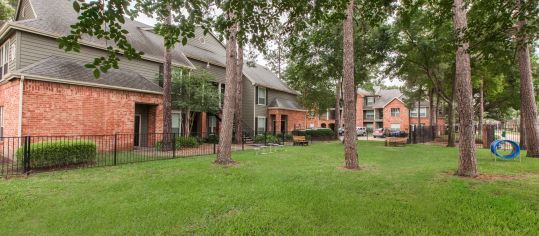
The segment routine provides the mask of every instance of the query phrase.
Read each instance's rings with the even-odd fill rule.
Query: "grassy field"
[[[359,142],[361,171],[348,171],[337,168],[343,164],[342,146],[338,143],[318,144],[307,147],[288,147],[284,152],[255,156],[253,151],[234,153],[234,159],[240,161],[238,165],[225,168],[211,164],[213,157],[203,157],[169,160],[108,167],[36,174],[26,179],[0,180],[0,235],[170,235],[199,234],[242,235],[265,234],[326,235],[402,235],[470,235],[539,235],[539,159],[524,159],[520,161],[493,161],[486,150],[478,150],[479,168],[483,176],[478,179],[465,179],[451,176],[457,165],[457,150],[427,145],[409,145],[403,148],[385,148],[381,142]]]

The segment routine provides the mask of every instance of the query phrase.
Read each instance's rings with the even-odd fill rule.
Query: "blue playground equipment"
[[[490,146],[491,153],[498,157],[505,159],[513,159],[520,156],[520,146],[515,142],[511,140],[496,140],[492,142]],[[507,143],[511,144],[512,148],[512,152],[508,155],[503,155],[497,152],[500,146],[505,143]]]

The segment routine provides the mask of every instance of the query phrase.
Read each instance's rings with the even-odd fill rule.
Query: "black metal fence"
[[[441,135],[439,131],[439,127],[435,126],[424,126],[410,125],[409,129],[408,138],[408,142],[413,144],[431,142],[435,141],[436,137],[438,137]]]
[[[14,137],[2,137],[0,144],[0,177],[5,177],[59,169],[110,166],[131,163],[217,154],[218,149],[219,135],[209,133],[190,133],[189,135],[173,133],[168,134],[162,133],[149,133],[146,134],[83,135],[63,136],[36,136]],[[240,151],[275,145],[288,146],[295,145],[294,136],[304,137],[308,143],[318,140],[325,140],[324,137],[312,137],[304,132],[296,130],[284,132],[261,132],[251,135],[243,135],[238,143],[233,138],[232,151]]]
[[[140,162],[215,154],[217,150],[218,136],[211,134],[193,134],[188,135],[176,134],[150,133],[152,134],[125,134],[103,135],[57,136],[36,136],[14,137],[3,137],[0,143],[0,177],[67,168],[83,168],[88,167],[111,166],[122,164]],[[232,144],[232,151],[245,150],[245,143]]]

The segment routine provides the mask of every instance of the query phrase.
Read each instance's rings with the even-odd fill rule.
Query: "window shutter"
[[[268,105],[268,90],[269,89],[265,88],[265,96],[266,94],[265,99],[265,104],[263,105]]]
[[[258,104],[258,86],[256,86],[255,89],[255,104]]]
[[[255,135],[258,134],[258,119],[256,116],[255,121],[255,130],[254,128],[255,132]]]

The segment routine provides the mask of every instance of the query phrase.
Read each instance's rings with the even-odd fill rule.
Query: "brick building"
[[[426,126],[437,125],[442,126],[446,123],[439,109],[435,114],[436,124],[430,124],[429,114],[430,108],[428,102],[424,101],[420,103],[420,109],[417,108],[417,102],[411,110],[405,105],[403,95],[398,89],[380,90],[375,93],[359,89],[356,96],[356,126],[370,128],[368,129],[382,128],[394,130],[409,131],[410,125],[419,125]],[[329,109],[328,111],[317,116],[313,116],[307,121],[311,127],[326,127],[330,128],[334,127],[335,121],[335,109]],[[420,115],[418,118],[418,109]]]
[[[106,49],[110,42],[87,36],[82,37],[80,52],[66,52],[58,47],[58,38],[69,34],[71,25],[77,22],[78,14],[72,9],[72,0],[20,0],[14,21],[0,23],[0,137],[11,137],[29,135],[110,135],[116,133],[163,133],[163,102],[162,89],[157,79],[162,72],[164,50],[162,37],[154,33],[151,26],[126,19],[124,26],[128,31],[127,39],[135,48],[144,52],[141,60],[130,60],[120,55],[119,69],[112,69],[97,79],[92,75],[92,70],[84,66],[95,58],[107,55]],[[290,88],[273,73],[261,65],[250,66],[244,65],[242,84],[242,124],[251,134],[273,130],[290,130],[306,127],[306,112],[296,101],[298,93]],[[224,45],[212,34],[204,34],[202,29],[197,28],[194,37],[188,40],[187,45],[178,45],[172,49],[172,66],[191,72],[206,70],[213,76],[217,94],[225,91],[225,75],[226,53]],[[197,112],[192,132],[198,135],[218,132],[221,115]],[[184,115],[181,111],[173,111],[173,132],[184,132]],[[134,146],[144,145],[144,140],[138,140],[135,134]]]

